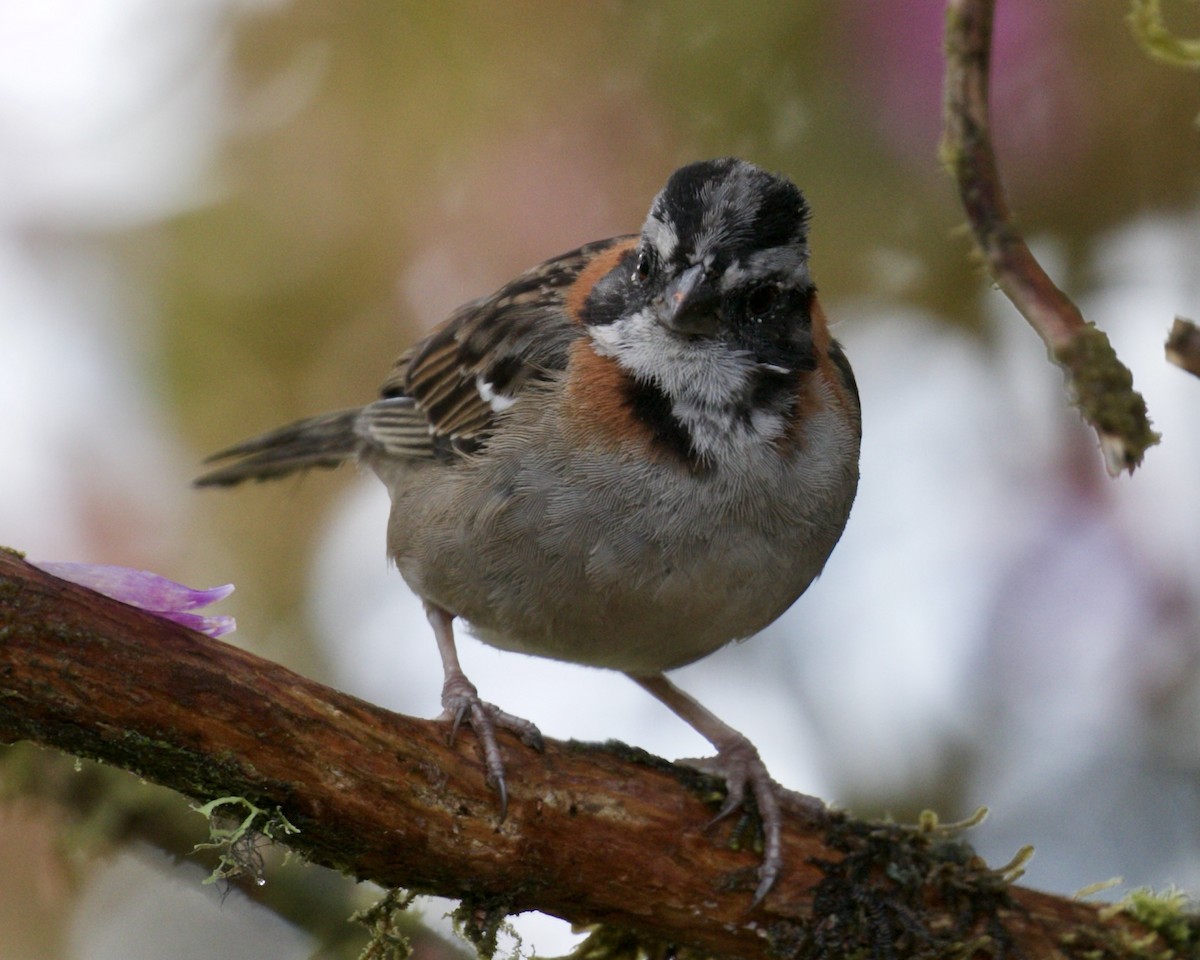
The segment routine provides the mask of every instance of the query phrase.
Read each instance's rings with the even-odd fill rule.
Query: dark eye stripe
[[[626,252],[611,270],[595,283],[583,304],[580,318],[585,325],[594,326],[612,324],[631,309],[645,295],[640,291],[638,282],[634,278],[634,271],[639,255],[638,249],[634,248]]]

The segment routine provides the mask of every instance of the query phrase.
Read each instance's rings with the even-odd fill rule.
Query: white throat
[[[744,463],[747,456],[764,448],[785,433],[788,423],[782,410],[751,407],[748,396],[758,363],[746,352],[733,349],[724,341],[707,339],[684,339],[664,329],[654,318],[648,308],[613,322],[588,328],[599,354],[613,357],[621,367],[640,381],[655,384],[670,401],[673,415],[689,432],[695,452],[712,465]]]

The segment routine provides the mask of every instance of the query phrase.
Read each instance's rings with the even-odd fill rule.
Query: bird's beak
[[[721,322],[719,307],[719,297],[710,285],[704,283],[705,267],[697,263],[669,282],[661,299],[655,303],[656,318],[663,327],[680,335],[712,337],[718,332]]]

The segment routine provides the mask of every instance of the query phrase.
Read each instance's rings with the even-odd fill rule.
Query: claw
[[[735,791],[727,787],[726,798],[719,812],[706,823],[705,830],[711,829],[742,807],[744,802],[744,794],[742,790]]]
[[[442,693],[443,719],[451,723],[447,741],[452,745],[464,721],[472,727],[483,751],[486,771],[486,781],[499,795],[501,824],[507,818],[508,796],[503,760],[495,735],[496,727],[514,732],[526,744],[540,751],[544,749],[542,737],[536,726],[530,722],[502,711],[497,707],[480,699],[476,687],[464,676],[458,661],[451,624],[453,618],[448,612],[432,604],[426,604],[427,614],[439,646],[445,677]]]
[[[499,776],[490,775],[490,779],[492,779],[499,796],[500,811],[499,816],[499,824],[503,824],[507,818],[508,806],[508,799],[506,783],[502,770]]]
[[[759,905],[772,888],[782,869],[782,817],[780,799],[783,789],[771,778],[756,749],[746,737],[730,727],[661,675],[631,678],[691,725],[717,748],[717,757],[689,764],[725,779],[728,792],[720,810],[707,826],[714,825],[745,805],[747,785],[753,795],[763,836],[763,853],[752,908]]]
[[[461,673],[447,678],[443,691],[442,700],[444,709],[443,718],[452,722],[447,741],[452,745],[463,722],[471,726],[483,750],[487,782],[499,795],[500,823],[506,819],[508,807],[508,794],[503,760],[496,737],[496,728],[506,729],[518,735],[523,742],[539,750],[545,748],[540,733],[534,724],[505,712],[494,705],[483,701],[478,697],[475,687]]]
[[[727,793],[721,808],[707,826],[711,827],[738,811],[746,808],[748,785],[756,807],[762,832],[763,852],[758,874],[759,882],[750,908],[758,906],[773,886],[782,869],[782,815],[780,807],[780,794],[782,789],[770,776],[752,744],[745,739],[729,743],[712,759],[704,762],[703,768],[725,778]]]
[[[544,753],[545,749],[545,743],[539,729],[531,723],[529,723],[529,730],[519,734],[521,741],[539,753]]]
[[[751,903],[751,910],[757,908],[763,901],[773,886],[779,874],[779,864],[770,865],[764,860],[759,872],[760,880]]]
[[[457,736],[458,731],[470,708],[469,702],[465,702],[454,712],[452,725],[449,733],[447,737],[447,744],[452,746]]]

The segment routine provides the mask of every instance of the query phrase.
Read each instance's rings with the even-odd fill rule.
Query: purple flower
[[[191,612],[227,597],[235,589],[232,584],[201,590],[193,589],[153,573],[118,566],[56,561],[40,562],[31,561],[33,565],[55,577],[74,582],[112,598],[216,638],[231,632],[237,627],[233,616],[206,616]]]

